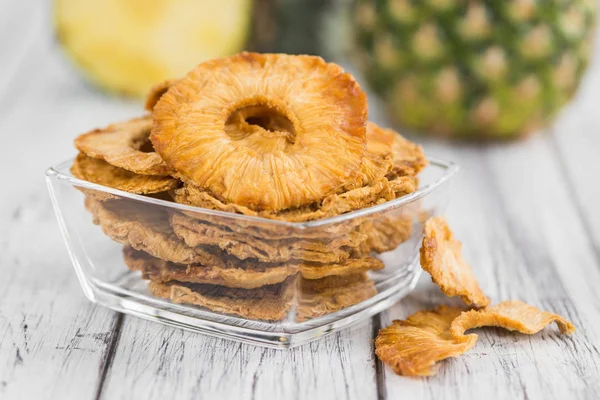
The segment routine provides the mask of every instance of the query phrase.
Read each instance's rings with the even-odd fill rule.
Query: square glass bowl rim
[[[458,172],[459,166],[453,162],[430,158],[428,168],[433,167],[441,168],[445,171],[442,176],[412,193],[390,201],[374,206],[327,218],[312,221],[300,222],[291,222],[271,219],[255,216],[250,216],[228,212],[208,209],[157,199],[127,192],[97,184],[74,177],[69,170],[75,159],[72,158],[52,166],[46,170],[46,176],[74,186],[78,186],[135,200],[164,207],[225,218],[288,227],[296,229],[303,229],[321,227],[338,223],[388,210],[395,209],[428,195],[447,182]]]

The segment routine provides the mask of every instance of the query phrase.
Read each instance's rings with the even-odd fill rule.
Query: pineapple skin
[[[597,12],[594,0],[552,0],[537,3],[533,0],[482,1],[434,0],[357,0],[352,11],[355,34],[353,56],[371,87],[386,103],[392,118],[397,123],[415,132],[464,139],[507,139],[523,136],[546,125],[573,95],[589,62]]]

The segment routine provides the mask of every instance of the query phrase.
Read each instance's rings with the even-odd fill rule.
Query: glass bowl
[[[85,295],[93,302],[120,312],[186,329],[265,346],[287,348],[305,343],[366,319],[390,306],[412,290],[420,276],[419,255],[423,224],[429,217],[444,211],[448,198],[448,183],[459,168],[455,164],[435,160],[419,175],[420,188],[409,195],[375,206],[325,219],[303,222],[289,222],[235,214],[178,204],[161,197],[136,195],[77,179],[69,172],[73,159],[50,167],[46,173],[48,186],[66,245]]]

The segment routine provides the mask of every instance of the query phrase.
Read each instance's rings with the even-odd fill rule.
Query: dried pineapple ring
[[[180,80],[178,79],[170,79],[157,84],[152,87],[146,97],[145,106],[146,111],[152,111],[154,107],[158,101],[169,89],[172,86]]]
[[[411,237],[413,229],[412,225],[413,223],[411,216],[399,215],[384,215],[376,217],[372,220],[367,220],[360,225],[359,231],[364,232],[369,237],[358,247],[358,252],[362,254],[368,254],[373,252],[377,254],[393,250]]]
[[[289,277],[280,284],[268,285],[253,289],[231,288],[223,286],[203,284],[195,284],[173,281],[166,283],[159,283],[151,281],[148,286],[149,291],[155,296],[170,299],[173,303],[184,304],[191,304],[201,306],[217,312],[236,315],[249,319],[268,320],[281,320],[285,318],[292,305],[294,294],[295,277]]]
[[[556,322],[561,333],[570,334],[575,333],[575,327],[568,321],[559,315],[540,310],[523,302],[514,300],[512,301],[504,301],[494,306],[490,306],[480,310],[473,310],[463,313],[452,322],[450,331],[455,337],[459,337],[463,336],[465,331],[475,328],[492,326],[501,327],[508,330],[520,332],[526,334],[535,334],[543,329],[552,322]],[[477,334],[468,335],[477,338]]]
[[[299,279],[298,283],[296,311],[296,322],[302,322],[341,310],[366,300],[376,295],[377,291],[374,281],[367,276],[366,273],[355,273],[355,274],[340,276],[330,276],[319,279],[310,280],[306,279]]]
[[[481,289],[471,267],[462,256],[462,244],[455,239],[445,220],[441,217],[429,218],[425,224],[425,234],[420,251],[420,261],[422,268],[430,274],[433,280],[447,296],[460,296],[465,303],[477,307],[483,307],[489,304],[490,300]]]
[[[85,197],[85,208],[92,214],[94,223],[100,226],[105,235],[119,243],[127,245],[161,259],[181,264],[190,264],[197,263],[215,265],[221,265],[222,261],[220,257],[204,249],[193,249],[189,247],[174,234],[168,220],[168,216],[165,210],[139,202],[121,199],[117,200],[99,201],[91,197]]]
[[[398,133],[390,129],[382,128],[371,122],[367,123],[367,151],[377,154],[382,154],[391,148],[393,168],[393,173],[397,175],[402,175],[415,176],[427,166],[428,162],[423,152],[422,147],[408,140]]]
[[[455,357],[464,353],[473,347],[477,340],[476,335],[471,335],[455,337],[450,332],[450,328],[453,322],[463,312],[460,308],[444,306],[440,306],[434,310],[420,311],[410,316],[405,320],[396,320],[389,326],[380,330],[375,341],[376,354],[384,363],[388,365],[399,375],[412,376],[428,376],[436,374],[434,367],[437,362],[450,357]]]
[[[241,205],[230,203],[224,203],[207,192],[191,185],[185,185],[172,193],[174,200],[179,203],[205,208],[273,219],[282,220],[290,222],[301,222],[331,217],[363,208],[376,205],[416,191],[416,184],[413,177],[401,176],[390,181],[384,179],[369,186],[361,187],[339,194],[334,194],[327,196],[317,203],[311,205],[276,213],[268,211],[257,212]]]
[[[173,214],[170,219],[171,225],[176,235],[185,241],[188,246],[195,248],[205,246],[217,246],[222,250],[240,259],[257,259],[264,262],[286,262],[293,259],[306,261],[338,263],[347,259],[350,255],[351,249],[360,245],[361,241],[366,239],[366,235],[356,231],[347,235],[331,238],[327,240],[278,240],[266,241],[249,236],[232,232],[217,225],[205,224],[181,214]]]
[[[102,160],[90,157],[83,153],[79,153],[74,162],[71,171],[75,177],[112,188],[138,194],[149,194],[163,192],[175,189],[179,186],[180,182],[176,179],[169,176],[158,176],[140,175],[124,169],[116,167]]]
[[[300,271],[302,278],[310,280],[320,279],[331,276],[335,276],[356,274],[369,271],[374,271],[383,269],[385,265],[382,261],[374,257],[363,257],[359,258],[350,258],[339,263],[322,264],[318,263],[300,263]]]
[[[76,148],[90,157],[101,159],[114,166],[142,175],[149,175],[168,176],[173,171],[152,148],[149,152],[142,151],[144,147],[149,144],[149,137],[152,126],[152,120],[150,116],[146,116],[110,125],[108,127],[91,131],[76,138],[75,143]]]
[[[161,283],[172,281],[218,285],[237,288],[251,289],[279,283],[298,272],[298,264],[291,263],[268,265],[257,263],[242,262],[227,258],[223,260],[224,265],[178,264],[157,258],[126,245],[123,250],[123,256],[125,263],[131,271],[142,271],[142,278]]]
[[[159,100],[153,111],[154,124],[151,139],[156,150],[184,181],[205,189],[224,201],[239,204],[253,209],[275,211],[306,205],[337,191],[349,180],[356,176],[365,151],[367,107],[366,96],[352,76],[334,64],[329,64],[319,57],[271,54],[241,53],[232,57],[213,60],[201,64],[168,90]]]

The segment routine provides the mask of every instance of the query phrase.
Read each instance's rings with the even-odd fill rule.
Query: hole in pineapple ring
[[[236,108],[229,116],[225,124],[225,131],[233,140],[240,140],[248,138],[250,136],[257,135],[261,138],[276,141],[282,140],[290,144],[295,143],[296,130],[292,121],[282,112],[277,108],[267,105],[249,105]]]
[[[147,139],[143,141],[143,142],[138,149],[140,151],[144,153],[153,153],[156,151],[148,137]]]

